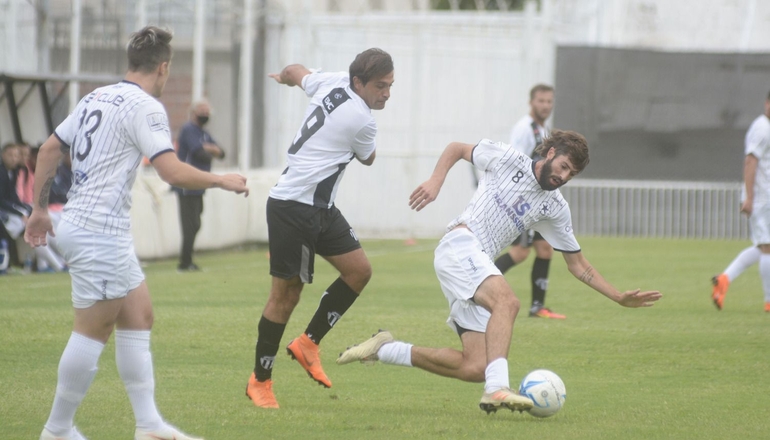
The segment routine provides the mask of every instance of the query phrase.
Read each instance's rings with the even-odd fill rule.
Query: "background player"
[[[758,260],[764,290],[765,312],[770,312],[770,92],[764,102],[764,113],[753,121],[745,137],[745,146],[743,202],[740,211],[749,216],[753,248],[744,249],[728,267],[725,272],[712,279],[713,284],[712,299],[716,307],[721,310],[729,284],[748,267]]]
[[[556,319],[566,319],[565,315],[553,312],[544,306],[546,293],[548,285],[548,275],[553,249],[540,233],[533,230],[529,230],[519,236],[506,253],[502,254],[495,260],[495,264],[504,275],[511,267],[524,261],[534,246],[536,257],[532,267],[531,276],[531,286],[532,298],[529,316]],[[530,113],[522,118],[512,127],[510,145],[514,148],[533,159],[538,159],[535,150],[549,134],[549,130],[546,125],[546,120],[550,117],[554,103],[554,88],[544,84],[537,84],[530,91]]]
[[[374,47],[358,54],[347,72],[327,73],[313,72],[299,64],[286,66],[279,74],[270,74],[280,85],[300,86],[311,99],[304,121],[287,153],[287,166],[276,185],[271,190],[267,205],[267,217],[272,287],[258,326],[255,366],[245,392],[257,407],[278,408],[272,388],[272,369],[283,333],[305,283],[313,283],[315,253],[319,254],[340,272],[340,276],[325,290],[318,307],[304,333],[290,343],[286,349],[318,383],[328,388],[332,385],[320,363],[318,344],[353,303],[369,281],[372,273],[371,266],[353,230],[333,201],[346,166],[355,158],[364,165],[371,165],[375,158],[375,139],[377,128],[371,111],[384,109],[394,78],[394,68],[390,55]]]

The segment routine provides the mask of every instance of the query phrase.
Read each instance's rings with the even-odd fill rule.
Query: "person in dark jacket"
[[[225,155],[224,151],[204,128],[209,119],[211,111],[209,103],[204,99],[193,104],[191,111],[191,119],[181,128],[178,140],[178,156],[179,160],[207,172],[211,172],[211,163],[214,158],[223,159]],[[179,272],[196,271],[201,270],[192,260],[193,249],[196,236],[201,227],[201,215],[203,211],[203,195],[205,190],[190,190],[176,189],[179,199],[179,210],[182,233],[182,242],[178,267]]]

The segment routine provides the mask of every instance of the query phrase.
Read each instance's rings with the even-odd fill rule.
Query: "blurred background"
[[[300,89],[280,86],[266,76],[294,62],[329,71],[345,70],[358,52],[378,46],[394,56],[396,82],[385,110],[374,112],[379,128],[377,159],[372,167],[349,166],[336,202],[361,237],[411,238],[440,236],[446,224],[463,210],[475,188],[471,165],[456,165],[436,202],[418,214],[407,209],[410,191],[429,177],[439,153],[451,141],[474,143],[483,137],[508,142],[512,125],[529,111],[529,90],[536,82],[555,85],[555,107],[550,123],[553,128],[576,130],[588,137],[592,164],[562,190],[572,207],[575,230],[580,235],[747,239],[747,221],[738,215],[745,133],[770,91],[770,2],[757,0],[136,0],[0,0],[0,142],[42,142],[82,96],[99,86],[119,81],[127,68],[125,45],[131,32],[151,23],[174,31],[171,78],[162,97],[174,136],[189,117],[190,103],[205,96],[214,108],[208,129],[228,155],[215,171],[237,170],[248,175],[253,194],[246,200],[216,191],[206,192],[206,209],[196,248],[208,249],[267,239],[264,210],[267,193],[284,167],[284,156],[303,118],[308,99]],[[133,226],[137,252],[141,258],[167,257],[178,253],[179,233],[176,199],[148,166],[134,188]]]

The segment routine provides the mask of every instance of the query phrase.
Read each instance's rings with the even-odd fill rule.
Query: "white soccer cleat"
[[[73,427],[69,436],[56,436],[48,430],[44,428],[43,432],[41,433],[40,440],[88,440],[74,427]]]
[[[162,429],[151,431],[145,431],[138,429],[135,432],[135,440],[203,440],[202,438],[192,437],[180,431],[174,427],[166,424]]]
[[[534,404],[532,400],[527,397],[519,395],[517,392],[509,388],[502,388],[492,393],[484,393],[479,404],[480,408],[488,413],[495,412],[499,409],[504,408],[510,409],[512,411],[517,411],[521,412],[533,408]]]
[[[385,344],[395,341],[390,331],[380,330],[375,334],[371,338],[359,344],[349,347],[343,352],[339,356],[336,363],[342,365],[357,361],[368,364],[373,364],[379,359],[377,355],[380,348]]]

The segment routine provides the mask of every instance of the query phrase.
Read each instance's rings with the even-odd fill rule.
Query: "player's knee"
[[[517,315],[520,308],[520,301],[516,295],[511,291],[501,296],[500,303],[501,308],[511,314],[515,317]]]
[[[480,383],[485,382],[485,375],[486,365],[481,362],[473,362],[468,364],[462,371],[462,375],[461,380],[469,382]]]
[[[371,265],[367,260],[357,265],[355,269],[341,275],[342,280],[352,289],[358,293],[360,293],[370,280],[372,276],[373,272]]]

